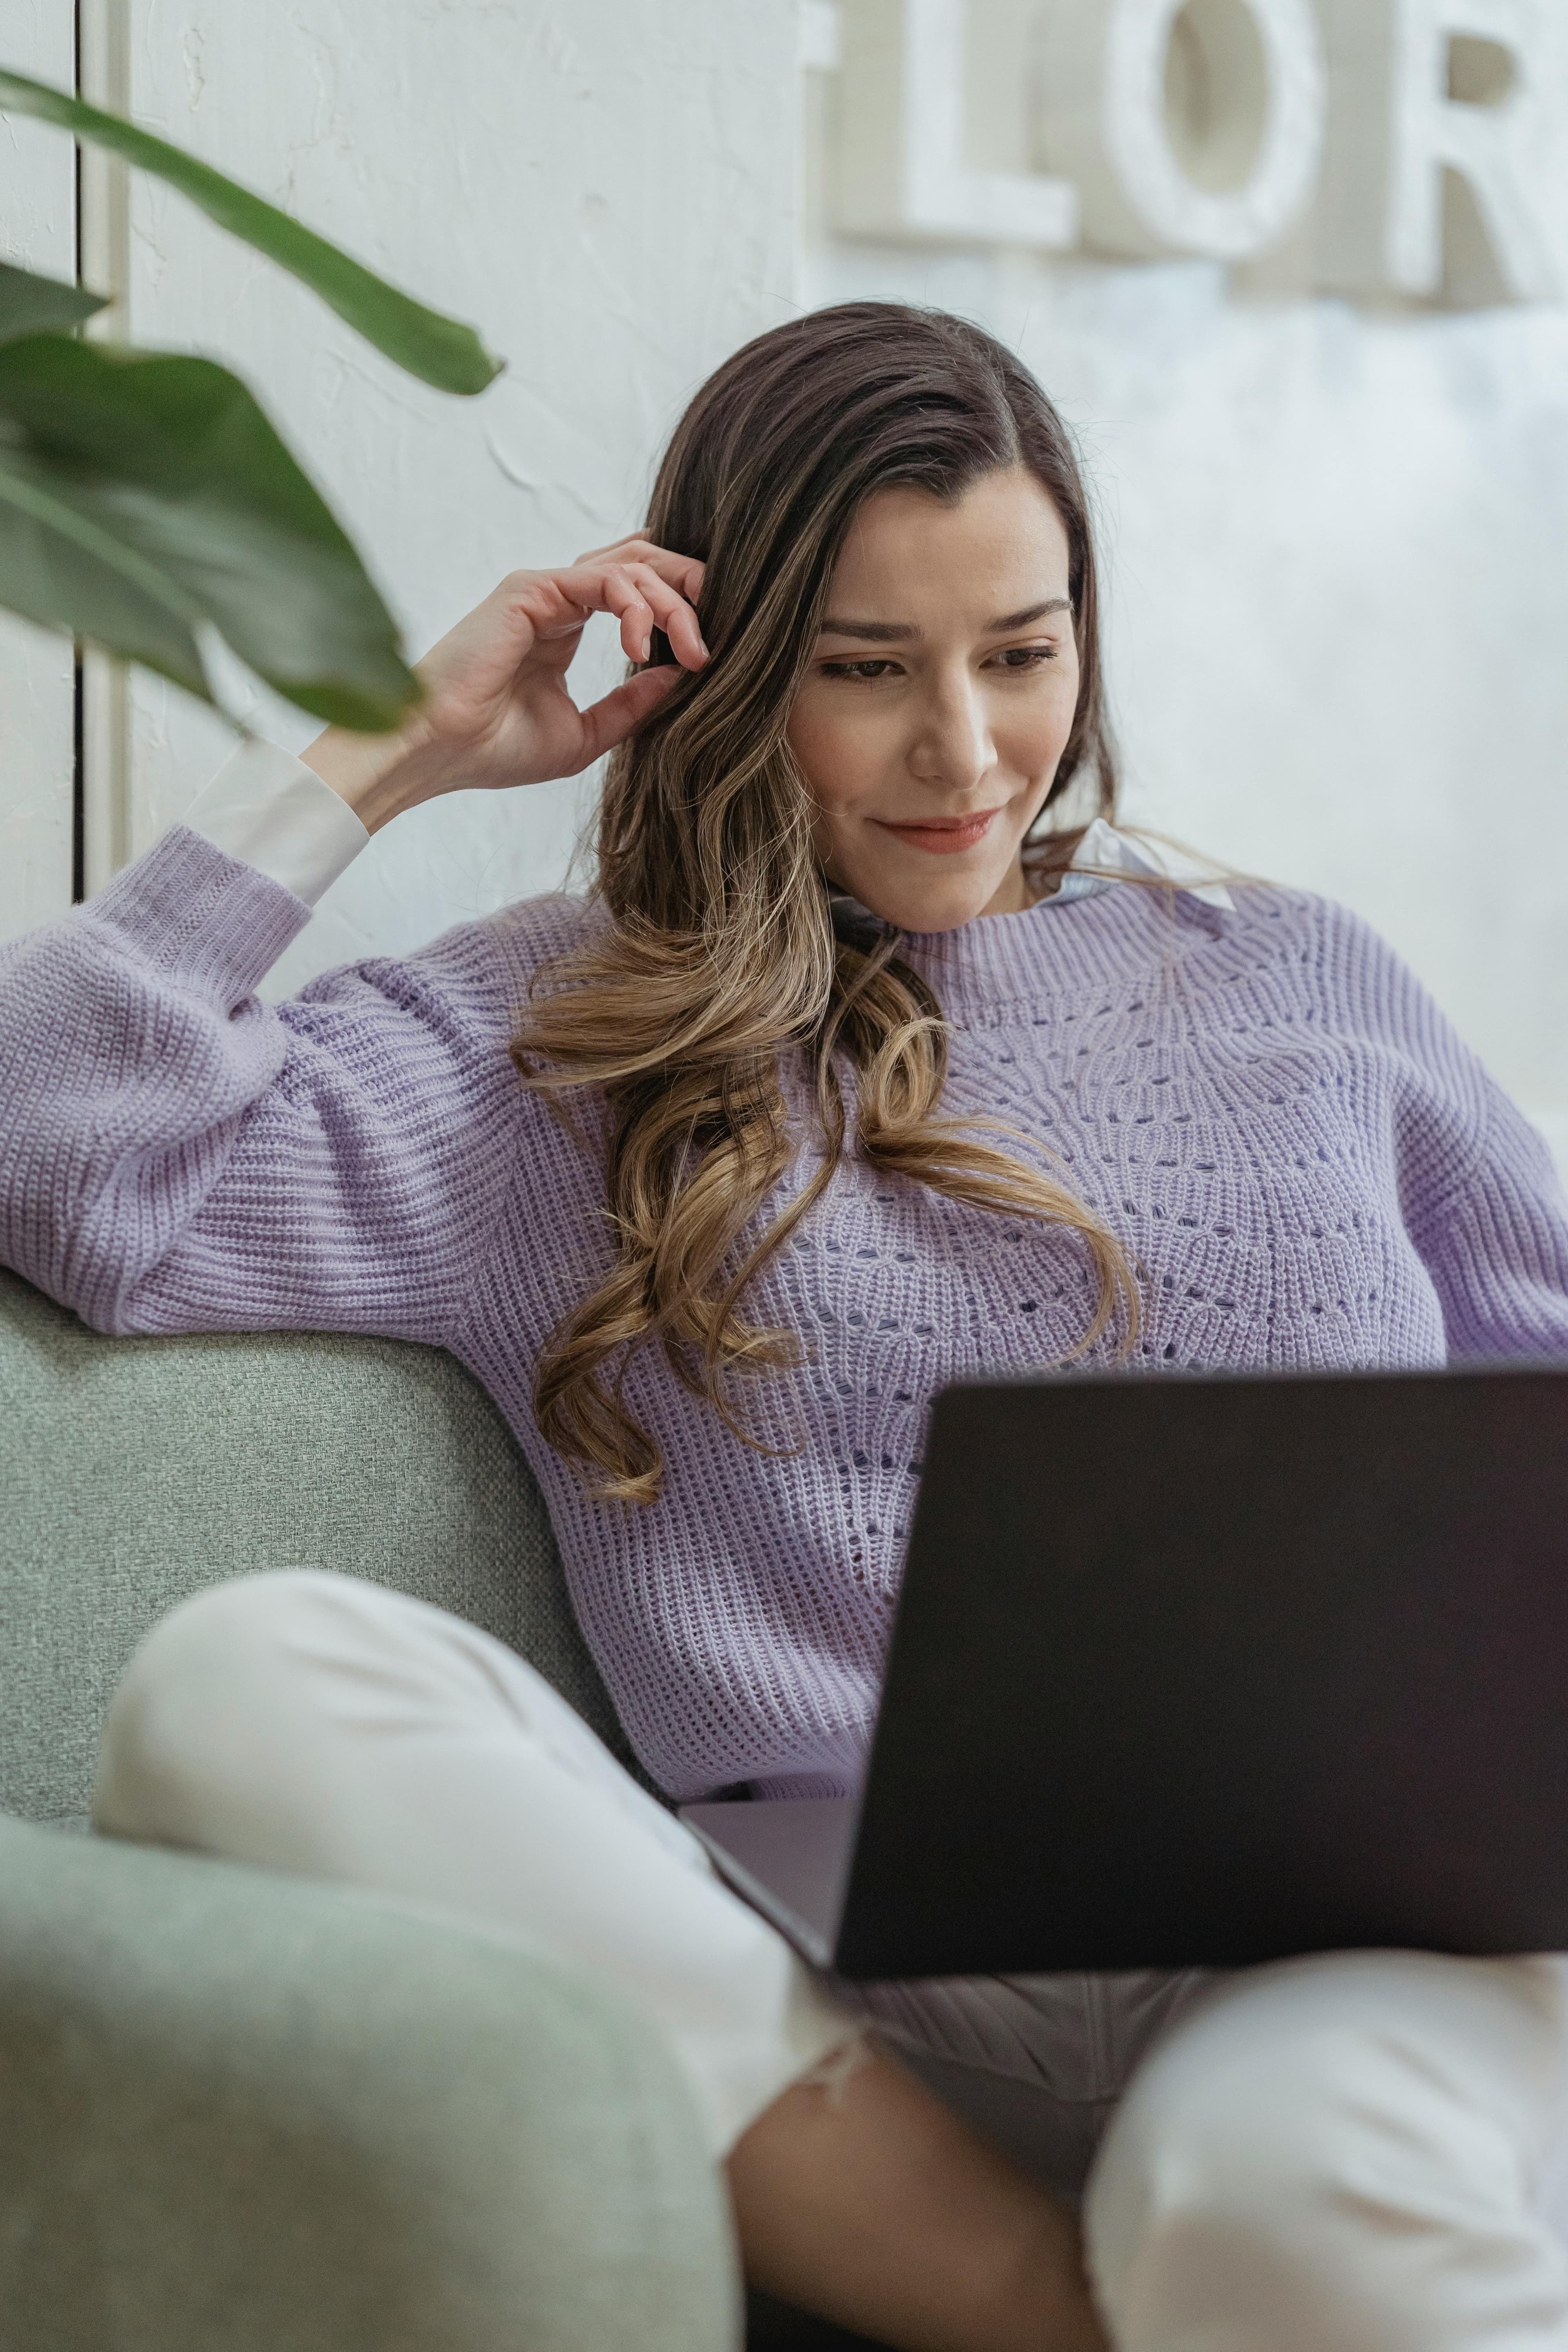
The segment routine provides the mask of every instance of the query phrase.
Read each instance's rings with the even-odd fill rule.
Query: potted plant
[[[0,263],[0,606],[146,666],[210,702],[218,698],[202,646],[210,631],[287,700],[327,721],[375,732],[393,728],[419,695],[392,618],[350,540],[243,382],[213,360],[84,339],[79,330],[108,298]],[[64,91],[0,68],[0,111],[39,117],[165,180],[220,225],[307,284],[368,341],[408,373],[458,395],[480,393],[501,367],[471,328],[421,305],[303,225],[182,150]]]

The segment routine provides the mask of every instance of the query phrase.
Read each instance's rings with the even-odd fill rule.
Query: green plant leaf
[[[42,276],[0,262],[0,342],[42,331],[71,329],[107,305],[107,299],[76,286]]]
[[[61,90],[0,68],[0,110],[31,115],[71,131],[81,141],[105,148],[175,187],[218,225],[250,245],[310,288],[363,338],[409,373],[448,392],[470,395],[483,390],[505,364],[489,352],[473,329],[422,305],[276,207],[170,143]]]
[[[24,449],[0,440],[0,604],[42,625],[81,636],[150,667],[197,696],[212,698],[192,624],[198,617],[177,586],[120,536],[113,523],[96,512],[92,486],[76,482]]]
[[[150,666],[211,700],[195,631],[209,621],[246,663],[291,702],[328,720],[374,732],[394,727],[420,695],[417,681],[403,661],[395,625],[346,537],[245,385],[213,362],[40,334],[0,347],[0,602],[45,625],[73,631]]]

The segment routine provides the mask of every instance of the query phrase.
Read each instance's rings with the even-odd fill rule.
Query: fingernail
[[[699,650],[702,658],[705,662],[710,658],[710,650],[704,641],[699,634],[698,643]]]
[[[645,663],[649,660],[651,654],[651,635],[642,641],[641,658]]]

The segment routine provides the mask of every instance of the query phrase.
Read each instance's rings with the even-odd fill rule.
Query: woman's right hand
[[[395,734],[372,738],[331,727],[300,756],[349,803],[372,833],[408,806],[458,789],[506,789],[578,773],[616,745],[657,709],[680,674],[673,666],[645,670],[584,710],[574,705],[564,677],[589,617],[601,611],[618,618],[623,649],[635,663],[647,660],[654,628],[664,631],[681,667],[696,672],[709,659],[694,609],[702,582],[702,564],[634,537],[588,553],[563,570],[512,572],[416,666],[426,697]]]

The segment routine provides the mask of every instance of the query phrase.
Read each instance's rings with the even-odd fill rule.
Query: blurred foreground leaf
[[[43,119],[121,157],[176,188],[219,226],[250,245],[310,287],[357,332],[406,372],[447,392],[471,395],[483,390],[503,366],[471,328],[420,304],[273,205],[179,149],[129,122],[51,87],[0,68],[0,110]]]
[[[0,603],[47,626],[69,631],[147,665],[206,699],[214,698],[198,648],[197,627],[209,621],[243,661],[289,700],[327,720],[377,732],[392,728],[418,697],[418,684],[402,659],[395,625],[349,541],[244,384],[217,364],[196,357],[145,353],[45,332],[0,345]]]
[[[46,331],[69,330],[105,307],[108,299],[79,287],[38,275],[0,261],[0,342]]]

